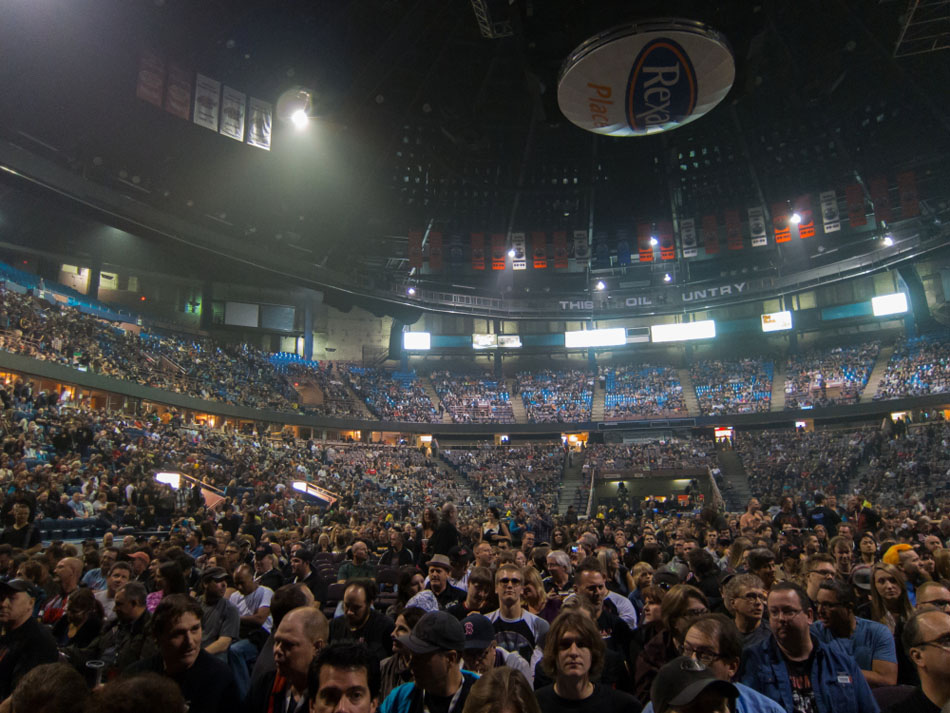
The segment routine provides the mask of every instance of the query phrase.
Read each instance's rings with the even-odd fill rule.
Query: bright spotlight
[[[670,273],[666,273],[663,278],[664,282],[668,283],[672,281],[672,277]]]
[[[894,242],[893,238],[889,235],[883,238],[883,244],[885,247],[889,247],[893,246]]]
[[[416,293],[416,289],[413,287],[408,287],[407,290],[407,294],[410,296],[414,296]]]
[[[291,116],[291,121],[298,130],[302,130],[306,128],[309,122],[309,118],[305,110],[301,109],[297,109]]]
[[[658,240],[654,237],[651,236],[650,240],[650,244],[651,246],[655,246],[658,244]]]
[[[507,253],[509,257],[514,258],[516,254],[516,252],[514,248],[512,248]]]
[[[802,219],[801,215],[797,212],[794,212],[790,217],[790,223],[796,225],[800,224]]]
[[[602,291],[606,289],[606,285],[604,281],[602,280],[598,280],[595,285],[595,287],[598,291]]]

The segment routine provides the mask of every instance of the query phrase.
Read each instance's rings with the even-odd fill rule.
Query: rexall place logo
[[[628,124],[633,131],[639,133],[662,130],[670,125],[678,125],[691,116],[695,110],[697,98],[697,78],[689,56],[677,43],[668,38],[658,38],[648,43],[637,56],[630,74],[625,103]]]
[[[588,39],[575,50],[562,66],[558,82],[558,101],[562,112],[572,123],[591,132],[613,136],[642,136],[677,128],[705,115],[725,98],[732,86],[735,76],[735,61],[729,44],[718,32],[698,22],[683,20],[654,20],[617,28]]]

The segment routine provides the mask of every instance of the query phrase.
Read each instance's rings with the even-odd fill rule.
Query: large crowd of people
[[[703,415],[723,415],[768,412],[771,407],[771,396],[773,372],[773,362],[762,358],[750,357],[736,360],[698,360],[691,363],[689,373],[695,389],[700,411]]]
[[[385,369],[351,366],[346,371],[350,385],[359,396],[364,399],[368,407],[375,417],[383,421],[406,422],[440,422],[442,419],[421,382],[414,372],[400,373]]]
[[[833,347],[825,349],[814,349],[789,356],[786,364],[785,409],[802,409],[856,403],[865,387],[876,362],[880,349],[879,343],[869,342],[858,345]]]
[[[453,423],[514,423],[515,419],[507,387],[503,380],[488,374],[474,375],[454,372],[447,370],[435,370],[430,375],[430,379],[440,400],[440,408],[450,413]]]
[[[604,382],[605,394],[604,417],[608,421],[655,417],[682,417],[688,414],[676,368],[644,364],[601,367],[599,373]]]
[[[592,372],[572,369],[570,370],[540,370],[529,372],[518,372],[516,380],[525,408],[529,422],[536,423],[558,423],[585,422],[590,421],[595,377]]]
[[[874,398],[878,400],[883,399],[892,399],[946,392],[950,386],[950,341],[946,334],[935,334],[899,340],[883,374]]]

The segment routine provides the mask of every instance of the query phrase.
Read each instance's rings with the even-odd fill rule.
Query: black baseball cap
[[[0,582],[0,591],[26,592],[32,597],[37,599],[37,587],[31,581],[19,578]]]
[[[660,669],[651,687],[650,696],[655,713],[664,713],[673,707],[689,705],[702,693],[709,688],[714,688],[734,702],[739,694],[738,690],[732,683],[717,678],[708,668],[698,661],[689,657],[681,656],[672,660]]]
[[[495,633],[492,622],[486,616],[476,613],[472,613],[465,617],[461,622],[464,632],[466,650],[484,650],[494,641]]]
[[[464,650],[466,643],[465,631],[461,622],[452,615],[444,611],[433,611],[425,614],[416,624],[410,634],[397,637],[398,641],[415,654],[426,654],[441,651],[460,651]]]
[[[210,579],[219,581],[228,578],[228,573],[223,567],[211,567],[204,570],[201,575],[201,579]]]

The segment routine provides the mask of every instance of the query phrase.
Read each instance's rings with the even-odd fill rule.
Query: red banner
[[[429,248],[429,266],[431,270],[440,271],[443,266],[443,237],[441,232],[430,231],[428,244]]]
[[[492,269],[496,271],[505,269],[506,263],[505,234],[495,233],[492,237],[491,253]]]
[[[728,210],[724,212],[725,220],[728,250],[733,251],[738,251],[744,249],[740,215],[738,210]]]
[[[651,243],[651,224],[647,223],[639,223],[637,227],[638,238],[639,258],[640,262],[653,262],[653,246]]]
[[[889,195],[889,190],[887,179],[883,177],[879,177],[871,180],[869,190],[874,209],[875,218],[879,226],[882,222],[890,222],[892,218]]]
[[[812,207],[811,198],[809,194],[805,194],[796,199],[794,207],[800,218],[798,225],[798,230],[800,239],[804,239],[814,237],[816,232]]]
[[[846,187],[846,199],[850,227],[859,227],[867,224],[864,194],[863,187],[859,184],[852,184]]]
[[[919,201],[916,184],[915,171],[907,171],[897,175],[897,182],[902,218],[906,219],[919,216]]]
[[[564,269],[568,268],[569,262],[569,254],[567,244],[567,238],[566,231],[555,231],[553,234],[553,260],[555,269]]]
[[[532,245],[533,265],[534,269],[545,269],[547,266],[547,248],[546,233],[537,231],[531,233]]]
[[[484,233],[472,233],[470,242],[471,248],[471,266],[473,270],[485,270],[485,258]]]
[[[421,269],[423,262],[422,240],[423,236],[422,231],[409,231],[408,238],[408,252],[409,264],[411,268]]]
[[[716,254],[719,250],[719,242],[717,228],[717,221],[715,215],[705,215],[702,220],[702,230],[704,247],[706,254]]]
[[[164,108],[167,112],[179,118],[186,120],[191,120],[192,84],[192,78],[194,74],[175,62],[169,62],[164,104]]]
[[[659,235],[660,251],[661,260],[675,260],[676,254],[672,223],[668,221],[662,221],[658,223],[657,231]]]
[[[774,203],[772,206],[772,215],[773,229],[776,243],[782,243],[789,242],[791,238],[791,229],[790,227],[788,209],[786,203]]]
[[[137,79],[136,96],[159,107],[163,105],[165,79],[165,61],[159,54],[145,48],[141,54]]]

